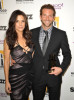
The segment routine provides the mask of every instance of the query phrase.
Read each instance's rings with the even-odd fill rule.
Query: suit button
[[[43,68],[44,70],[44,65]]]

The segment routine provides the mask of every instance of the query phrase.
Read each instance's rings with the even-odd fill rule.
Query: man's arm
[[[59,75],[61,72],[63,74],[65,72],[71,61],[71,52],[69,46],[67,37],[66,32],[62,32],[62,36],[61,47],[62,50],[63,60],[61,64],[61,66],[56,67],[56,66],[51,68],[51,69],[55,70],[50,73],[49,74]]]
[[[63,60],[61,64],[62,71],[62,75],[64,73],[70,64],[72,56],[71,58],[71,52],[69,47],[68,40],[66,33],[64,32],[61,44],[62,53],[63,57]]]

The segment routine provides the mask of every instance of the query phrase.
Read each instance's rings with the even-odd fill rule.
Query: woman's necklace
[[[20,45],[18,41],[17,41],[19,45],[23,48],[23,52],[25,52],[27,54],[30,48],[26,45],[26,40],[25,42],[22,38],[22,43],[25,45],[22,46]]]

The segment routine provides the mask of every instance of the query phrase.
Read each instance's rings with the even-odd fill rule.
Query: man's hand
[[[54,70],[50,73],[48,74],[53,74],[57,76],[58,75],[62,72],[62,69],[59,67],[52,67],[51,70]]]

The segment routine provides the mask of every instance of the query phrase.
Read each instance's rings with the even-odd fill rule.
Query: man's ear
[[[53,21],[55,21],[55,17],[54,15]]]

